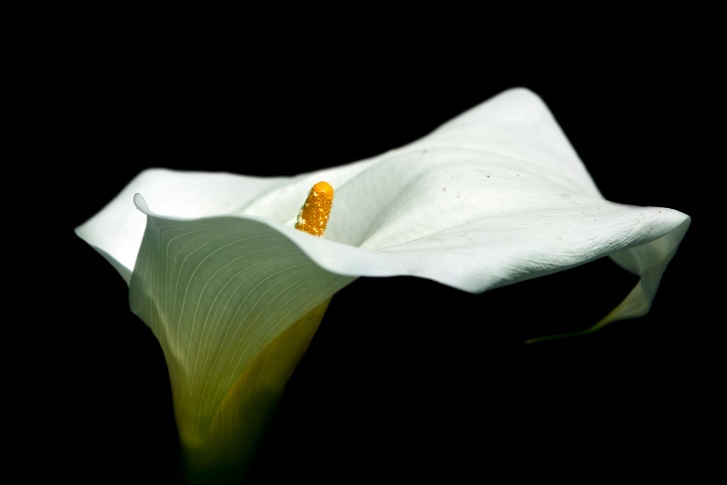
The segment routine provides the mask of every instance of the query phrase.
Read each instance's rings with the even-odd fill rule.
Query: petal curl
[[[528,89],[518,88],[504,92],[448,122],[422,139],[367,160],[290,177],[266,178],[154,169],[143,172],[98,215],[76,230],[78,234],[113,261],[128,283],[144,229],[144,217],[128,203],[135,192],[143,194],[157,213],[188,219],[227,215],[263,222],[287,237],[321,267],[332,273],[349,276],[381,276],[410,275],[432,279],[474,293],[563,270],[611,254],[617,263],[644,276],[647,266],[652,273],[644,295],[650,303],[668,259],[658,255],[674,253],[689,224],[689,216],[668,208],[627,206],[604,200],[582,162],[542,100]],[[326,240],[310,238],[292,230],[293,219],[310,186],[323,178],[333,184],[337,191]],[[634,311],[625,311],[618,318],[635,315]],[[650,265],[645,262],[655,258],[662,262]]]

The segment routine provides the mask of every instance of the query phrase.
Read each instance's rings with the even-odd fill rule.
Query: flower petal
[[[368,160],[291,177],[266,178],[155,169],[143,172],[103,211],[78,229],[77,233],[119,266],[128,283],[144,228],[144,217],[129,204],[133,192],[141,192],[159,214],[190,219],[227,214],[262,222],[289,238],[320,266],[333,273],[352,276],[381,276],[410,275],[428,278],[469,292],[478,292],[559,271],[611,254],[621,266],[642,267],[639,261],[674,253],[689,223],[689,216],[672,209],[621,205],[604,200],[581,161],[540,97],[522,88],[506,91],[452,120],[416,142]],[[292,229],[294,218],[311,185],[324,178],[337,188],[326,239],[311,238]],[[653,295],[665,263],[649,266],[655,272],[646,295]],[[616,254],[629,249],[631,257]],[[649,244],[664,237],[665,243]]]
[[[251,219],[224,217],[182,220],[158,216],[151,212],[141,198],[136,196],[137,206],[147,214],[148,222],[130,285],[130,308],[149,326],[160,342],[167,363],[173,390],[176,416],[182,445],[197,455],[207,453],[218,461],[223,450],[236,453],[240,446],[225,446],[245,428],[245,440],[252,439],[250,429],[261,426],[263,418],[249,415],[255,410],[267,415],[279,396],[295,363],[291,359],[302,354],[325,308],[320,313],[314,327],[281,343],[284,348],[277,359],[260,359],[281,336],[303,317],[328,300],[332,295],[355,279],[325,271],[304,254],[291,240],[269,226]],[[240,416],[231,411],[224,414],[224,405],[232,391],[244,393],[250,399],[264,399],[264,404],[235,407],[244,411]],[[221,441],[220,447],[211,445]]]
[[[254,356],[289,325],[355,279],[326,271],[317,265],[286,237],[271,227],[251,219],[223,217],[188,220],[176,220],[148,213],[148,226],[130,285],[130,299],[132,311],[148,324],[160,340],[170,363],[195,364],[179,371],[213,375],[214,381],[231,382]],[[216,388],[200,399],[218,401],[222,399]],[[232,365],[223,358],[225,353],[235,357]],[[171,368],[170,373],[174,376],[177,369]],[[194,382],[203,382],[211,379],[203,378]],[[188,389],[184,391],[192,393],[199,390]]]

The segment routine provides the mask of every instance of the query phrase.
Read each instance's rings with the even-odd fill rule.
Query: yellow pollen
[[[295,227],[297,229],[312,235],[321,237],[324,236],[333,200],[334,190],[332,186],[325,181],[321,181],[314,185],[310,191],[305,202],[300,210]]]

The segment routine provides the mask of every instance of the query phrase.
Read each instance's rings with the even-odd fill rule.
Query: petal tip
[[[150,210],[147,203],[141,194],[137,193],[134,196],[133,201],[138,210],[144,213],[145,214],[149,215],[151,211]]]

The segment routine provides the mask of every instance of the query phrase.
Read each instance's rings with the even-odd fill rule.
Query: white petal
[[[149,212],[145,202],[137,196],[137,205],[148,214],[148,229],[145,233],[136,270],[133,274],[130,287],[130,307],[152,330],[159,340],[167,360],[176,402],[185,409],[177,409],[178,420],[181,414],[196,428],[208,430],[220,405],[237,378],[253,359],[295,321],[355,279],[326,271],[309,259],[286,237],[265,224],[246,218],[218,217],[184,220],[161,217]]]
[[[287,178],[259,178],[236,175],[152,170],[140,174],[105,210],[78,229],[78,234],[129,271],[133,268],[144,226],[144,216],[130,204],[133,193],[142,193],[157,214],[190,219],[226,214],[258,220],[286,235],[322,267],[336,274],[355,276],[411,275],[429,278],[466,291],[477,292],[559,271],[614,253],[617,263],[634,268],[643,260],[658,258],[656,283],[666,264],[659,254],[674,253],[689,223],[689,217],[673,209],[626,206],[605,200],[542,100],[526,89],[511,89],[461,115],[418,141],[368,160]],[[326,238],[322,240],[292,230],[292,222],[311,185],[324,178],[337,189]],[[650,243],[663,238],[668,249]],[[617,254],[632,249],[629,257]]]

